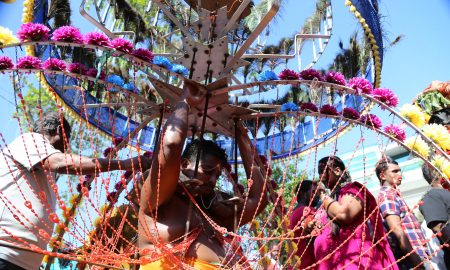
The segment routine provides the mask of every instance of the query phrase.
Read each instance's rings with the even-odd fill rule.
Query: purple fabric
[[[314,252],[318,270],[335,269],[345,269],[349,270],[360,269],[383,269],[387,267],[392,270],[399,269],[395,263],[395,259],[388,243],[386,239],[381,216],[375,199],[371,193],[361,184],[357,182],[352,182],[343,187],[339,195],[339,201],[346,194],[351,195],[357,198],[364,204],[363,210],[350,225],[340,225],[339,235],[332,237],[331,230],[331,224],[327,224],[328,220],[327,215],[323,209],[317,212],[318,217],[326,226],[316,238],[314,244]],[[367,222],[363,224],[364,220],[375,210],[375,212]],[[385,237],[375,246],[373,244]]]

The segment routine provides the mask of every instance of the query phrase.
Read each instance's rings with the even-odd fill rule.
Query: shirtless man
[[[145,182],[141,195],[141,205],[139,215],[139,244],[141,255],[150,262],[141,266],[140,270],[151,269],[180,269],[181,263],[199,269],[214,269],[220,267],[217,263],[230,265],[234,264],[226,260],[227,251],[223,245],[222,234],[215,229],[197,207],[190,202],[188,192],[194,197],[197,202],[202,199],[202,195],[211,193],[226,161],[226,153],[212,141],[197,141],[187,146],[182,156],[183,146],[187,136],[189,124],[188,117],[192,107],[201,106],[206,92],[201,86],[191,82],[186,82],[184,89],[184,95],[175,107],[172,114],[166,122],[161,140],[162,144],[155,152],[150,175]],[[245,198],[246,202],[233,209],[237,209],[237,227],[249,222],[264,209],[267,204],[266,196],[262,196],[265,189],[264,180],[260,169],[255,163],[250,140],[243,125],[239,121],[237,133],[237,140],[245,170],[251,184]],[[217,217],[208,210],[208,205],[199,204],[202,209],[217,225],[226,228],[229,232],[235,229],[235,219]],[[195,176],[195,165],[198,151],[201,153],[197,174]],[[177,247],[182,246],[178,253],[174,252]],[[165,249],[166,255],[160,258]],[[189,238],[191,242],[184,246]]]

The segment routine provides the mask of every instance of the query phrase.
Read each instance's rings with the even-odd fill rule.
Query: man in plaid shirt
[[[397,162],[388,157],[379,160],[376,170],[376,174],[381,184],[381,189],[378,197],[378,201],[386,229],[389,233],[389,240],[397,260],[410,253],[406,258],[398,262],[399,269],[408,269],[416,267],[415,269],[425,269],[428,264],[424,260],[433,253],[428,246],[427,241],[417,219],[409,208],[401,195],[397,187],[401,184],[402,178],[401,170]]]

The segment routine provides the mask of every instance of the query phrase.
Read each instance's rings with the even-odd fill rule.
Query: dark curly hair
[[[60,114],[56,112],[48,112],[50,113],[45,113],[42,118],[40,116],[34,123],[33,128],[33,132],[43,134],[53,135],[57,133],[58,129],[62,126],[63,127],[66,134],[70,134],[71,132],[71,127],[67,120],[63,117],[62,116],[63,122],[62,124],[61,121]]]
[[[186,158],[192,162],[195,162],[198,154],[200,151],[200,159],[202,159],[205,154],[212,155],[220,160],[222,166],[226,165],[228,161],[228,157],[224,149],[220,147],[213,141],[209,140],[205,140],[195,139],[187,145],[184,151],[183,150],[182,158]]]

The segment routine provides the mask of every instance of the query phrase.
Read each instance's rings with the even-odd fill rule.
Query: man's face
[[[381,180],[386,182],[389,186],[393,186],[395,187],[401,185],[402,177],[402,175],[401,170],[399,166],[395,164],[388,164],[388,168],[382,173],[380,175]]]
[[[64,137],[64,135],[61,127],[59,127],[57,132],[54,136],[53,134],[53,145],[56,149],[62,151],[60,152],[64,152],[69,148],[70,134],[71,133],[66,132]]]
[[[211,155],[205,154],[199,163],[197,174],[195,176],[195,161],[191,161],[187,159],[183,159],[181,166],[182,166],[181,171],[183,174],[191,180],[184,181],[190,193],[194,196],[205,194],[212,192],[215,187],[217,180],[222,172],[222,168],[220,160],[216,157]]]

